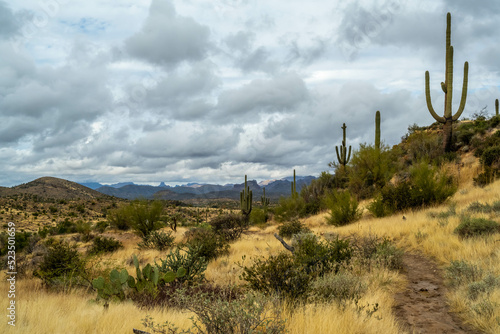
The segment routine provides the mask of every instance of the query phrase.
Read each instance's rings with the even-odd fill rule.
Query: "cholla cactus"
[[[451,15],[449,12],[447,16],[446,43],[446,63],[445,82],[441,82],[441,87],[445,95],[445,101],[444,116],[438,116],[434,110],[431,101],[429,82],[429,72],[426,70],[425,77],[425,91],[427,106],[431,114],[435,120],[443,124],[443,146],[445,152],[451,151],[453,147],[452,142],[452,126],[454,121],[458,120],[464,109],[467,95],[468,75],[468,62],[466,61],[464,65],[464,75],[461,99],[459,107],[456,113],[452,116],[452,110],[453,76],[453,46],[451,46]]]

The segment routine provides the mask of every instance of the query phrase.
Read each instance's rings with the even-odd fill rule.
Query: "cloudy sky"
[[[251,179],[262,180],[289,176],[295,168],[299,175],[319,175],[335,157],[335,148],[342,140],[342,122],[347,124],[347,142],[355,149],[363,142],[374,143],[374,112],[380,109],[382,138],[387,145],[397,144],[410,124],[427,125],[434,121],[425,107],[424,72],[430,70],[432,99],[435,107],[442,114],[443,96],[439,83],[444,80],[444,51],[446,12],[452,12],[452,43],[455,49],[455,111],[459,102],[464,62],[470,63],[468,99],[463,117],[467,117],[487,106],[492,114],[494,99],[500,97],[500,1],[496,0],[348,0],[344,1],[248,0],[21,0],[0,2],[0,186],[13,186],[43,176],[54,176],[76,181],[159,183],[179,184],[188,182],[241,183],[245,174]]]

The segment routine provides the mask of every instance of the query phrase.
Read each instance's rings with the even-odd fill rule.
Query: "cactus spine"
[[[244,216],[248,217],[249,216],[252,209],[252,192],[247,185],[247,175],[245,175],[245,179],[244,188],[240,193],[240,207],[242,212]]]
[[[495,104],[496,116],[500,115],[499,114],[499,100],[497,99],[495,100]]]
[[[376,127],[375,132],[375,147],[377,151],[380,151],[380,111],[376,111],[375,123]]]
[[[337,146],[336,145],[336,150],[337,158],[339,162],[339,164],[343,166],[344,170],[346,165],[349,162],[351,153],[351,146],[349,146],[349,150],[347,155],[346,138],[346,126],[344,122],[342,128],[343,130],[343,136],[342,145],[340,146],[340,155],[339,152],[339,147]]]
[[[446,56],[445,82],[441,82],[441,87],[445,95],[445,99],[444,116],[438,116],[433,107],[431,101],[429,82],[429,72],[425,71],[425,91],[427,106],[429,111],[435,120],[443,124],[443,147],[445,152],[448,152],[452,150],[452,126],[454,121],[458,120],[464,109],[467,95],[468,77],[468,62],[464,62],[464,73],[461,99],[459,107],[456,113],[452,116],[452,110],[453,76],[453,46],[451,46],[451,14],[447,13],[446,46]]]
[[[297,198],[298,196],[298,192],[296,190],[296,173],[294,168],[293,175],[293,180],[291,184],[291,194],[292,198]]]

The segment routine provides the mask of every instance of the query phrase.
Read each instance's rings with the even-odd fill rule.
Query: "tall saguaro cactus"
[[[298,196],[298,192],[296,190],[296,173],[294,168],[293,175],[293,180],[291,184],[291,194],[293,198],[297,198]]]
[[[467,95],[468,75],[468,62],[464,62],[464,73],[461,99],[459,107],[456,113],[452,116],[452,104],[453,82],[453,46],[451,46],[451,15],[449,12],[447,16],[446,43],[446,57],[445,82],[441,82],[441,87],[444,93],[445,93],[444,116],[438,116],[434,110],[431,101],[429,82],[429,72],[425,71],[425,91],[427,106],[431,114],[435,120],[443,124],[443,147],[445,152],[448,152],[452,150],[452,126],[454,121],[458,120],[464,109]]]
[[[263,196],[261,196],[261,202],[263,207],[266,212],[267,210],[267,208],[270,203],[270,199],[266,197],[265,190],[265,186],[263,189]]]
[[[341,165],[345,168],[346,164],[349,162],[351,153],[351,146],[349,146],[349,150],[347,155],[346,138],[346,126],[344,122],[342,127],[343,131],[343,136],[342,145],[340,146],[340,155],[339,152],[339,148],[337,145],[336,148],[336,152],[339,163]]]
[[[500,115],[499,114],[499,100],[497,99],[495,100],[495,104],[496,116]]]
[[[252,192],[247,184],[247,175],[245,175],[245,179],[244,188],[240,193],[240,207],[242,212],[244,216],[248,217],[250,215],[252,208]]]
[[[375,147],[377,151],[380,151],[380,111],[376,111],[375,124]]]

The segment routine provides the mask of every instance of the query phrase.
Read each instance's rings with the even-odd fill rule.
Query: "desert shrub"
[[[174,245],[175,238],[172,234],[172,231],[165,232],[159,231],[152,231],[147,237],[143,238],[141,242],[138,245],[139,248],[150,249],[156,249],[160,251],[166,250]]]
[[[500,144],[491,147],[485,148],[480,157],[480,162],[484,169],[482,173],[477,176],[474,180],[476,185],[480,186],[484,186],[494,181],[500,174]]]
[[[404,252],[398,248],[387,238],[383,238],[381,242],[377,245],[375,254],[373,256],[376,262],[388,268],[393,270],[397,269],[401,269],[403,266],[403,256]]]
[[[249,288],[267,295],[276,295],[282,298],[293,300],[304,296],[308,289],[312,276],[307,274],[302,265],[295,264],[292,254],[282,252],[277,255],[272,255],[267,258],[259,258],[255,259],[252,265],[248,267],[243,267],[242,279],[246,281]]]
[[[309,232],[310,230],[302,223],[299,220],[295,219],[293,220],[288,222],[282,223],[282,224],[278,226],[278,235],[284,238],[290,238],[294,235],[300,233]]]
[[[304,200],[301,196],[297,196],[293,197],[280,197],[278,205],[274,209],[275,219],[279,222],[290,221],[294,219],[298,219],[306,216],[306,212],[305,210],[306,204]]]
[[[348,175],[348,186],[351,192],[355,194],[359,198],[369,198],[386,184],[390,180],[396,169],[396,161],[394,152],[384,145],[378,150],[373,146],[365,144],[361,144],[359,150],[355,151],[349,164]]]
[[[76,233],[77,231],[77,225],[68,218],[66,218],[66,219],[57,223],[55,227],[50,230],[50,234],[54,235],[57,234],[63,234]]]
[[[221,299],[213,299],[212,296],[205,294],[198,294],[194,296],[185,293],[185,290],[180,289],[176,293],[176,298],[189,310],[196,315],[191,319],[193,324],[190,329],[181,330],[168,322],[161,324],[156,324],[152,318],[147,316],[143,321],[143,325],[156,333],[187,334],[201,333],[204,334],[225,334],[230,333],[253,334],[277,334],[285,332],[285,323],[277,312],[277,308],[273,309],[273,314],[269,315],[268,310],[272,300],[268,297],[258,294],[251,293],[244,296],[244,298],[228,301]]]
[[[230,246],[226,238],[220,235],[215,233],[211,229],[200,228],[194,228],[189,230],[186,234],[187,239],[186,244],[190,247],[197,250],[198,256],[203,257],[208,262],[221,256],[229,253]]]
[[[196,245],[188,245],[184,247],[178,247],[166,255],[165,259],[160,259],[161,264],[159,266],[155,261],[155,265],[158,266],[160,273],[166,273],[171,271],[176,272],[181,268],[186,269],[186,275],[177,279],[181,282],[193,283],[203,281],[208,262],[205,258],[199,255],[201,247]]]
[[[85,265],[85,261],[78,252],[75,245],[71,246],[67,242],[50,239],[46,242],[47,252],[43,257],[39,265],[38,269],[34,272],[34,276],[40,278],[46,286],[51,286],[73,284],[77,284],[81,281],[81,277],[84,273]]]
[[[459,225],[453,232],[457,234],[462,238],[466,238],[484,235],[494,234],[495,233],[500,232],[500,224],[492,220],[484,218],[476,218],[468,216],[463,216]]]
[[[330,211],[329,216],[327,219],[328,224],[336,226],[340,226],[348,224],[357,220],[360,218],[362,213],[360,209],[358,209],[358,204],[357,200],[353,197],[349,191],[336,192],[334,191],[329,194],[325,199],[326,206]]]
[[[109,228],[109,223],[105,221],[100,221],[96,223],[94,227],[94,230],[101,234],[105,231],[108,226]]]
[[[467,286],[467,297],[471,300],[477,300],[480,295],[484,294],[489,295],[500,283],[500,278],[490,273],[480,281],[471,282]]]
[[[209,223],[214,233],[221,236],[227,240],[232,241],[237,240],[246,229],[248,229],[248,223],[241,214],[237,214],[232,213],[230,214],[226,214],[214,217]]]
[[[457,187],[453,180],[453,178],[438,170],[438,168],[431,166],[424,161],[411,167],[409,177],[405,180],[399,182],[395,185],[389,184],[381,190],[381,199],[384,209],[385,214],[403,211],[409,209],[419,208],[442,203],[456,192]],[[377,212],[383,212],[379,207]],[[378,206],[382,205],[377,203]]]
[[[183,288],[183,295],[195,298],[201,294],[205,295],[209,298],[213,300],[217,299],[227,301],[229,302],[238,299],[242,297],[242,293],[241,289],[235,286],[221,286],[206,282],[194,285],[184,285],[176,280],[168,284],[159,285],[155,294],[154,295],[147,293],[135,293],[131,295],[131,298],[136,305],[143,309],[162,308],[178,308],[182,309],[186,307],[176,295],[178,289]]]
[[[324,204],[322,200],[323,196],[330,190],[335,188],[335,183],[334,176],[327,172],[322,172],[318,178],[311,181],[309,185],[302,187],[300,194],[305,203],[304,208],[304,214],[309,215],[317,214],[320,210],[324,208]]]
[[[164,224],[162,221],[163,203],[160,201],[134,200],[129,205],[113,210],[108,213],[108,220],[110,221],[110,225],[121,230],[125,230],[132,228],[140,237],[144,239],[152,232],[161,228]]]
[[[372,264],[381,265],[391,269],[400,269],[402,266],[402,261],[403,251],[397,248],[389,238],[385,237],[380,237],[373,235],[360,236],[353,234],[349,238],[355,260],[362,265],[370,267]]]
[[[472,203],[468,206],[466,210],[469,212],[476,213],[493,213],[497,214],[500,213],[500,201],[496,201],[491,204],[486,203],[484,204],[476,201]]]
[[[116,229],[126,231],[130,229],[131,227],[129,218],[127,213],[125,209],[121,208],[122,209],[117,209],[109,210],[107,214],[107,218],[109,222],[109,226]]]
[[[267,222],[269,215],[264,209],[257,208],[253,208],[250,214],[250,219],[249,224],[252,225],[261,225]]]
[[[308,291],[310,282],[317,277],[320,277],[329,272],[337,272],[342,263],[346,263],[350,260],[352,253],[348,240],[341,240],[337,239],[325,242],[320,240],[313,234],[299,234],[294,237],[292,244],[294,248],[294,253],[281,253],[277,255],[272,255],[267,258],[259,258],[255,259],[251,266],[243,267],[242,279],[246,281],[249,288],[267,294],[275,294],[281,298],[291,301],[303,299]]]
[[[338,236],[334,239],[327,241],[321,241],[314,233],[303,233],[301,234],[296,234],[292,241],[292,245],[295,249],[294,256],[294,262],[304,267],[304,270],[309,274],[315,277],[321,276],[330,271],[337,272],[341,264],[348,262],[352,256],[352,248],[348,239],[340,239]]]
[[[33,234],[30,232],[15,232],[14,236],[15,244],[15,248],[16,254],[21,252],[26,249],[30,247],[30,241],[33,237]],[[9,245],[8,241],[9,237],[9,234],[3,231],[0,235],[0,256],[3,256],[7,254]]]
[[[405,150],[407,162],[409,164],[414,164],[423,159],[428,159],[431,161],[440,161],[443,152],[442,147],[442,136],[437,133],[433,132],[423,131],[416,131],[408,136],[405,142]]]
[[[379,218],[384,217],[390,214],[390,212],[384,203],[383,198],[382,196],[376,196],[373,200],[367,207],[367,209],[374,217]]]
[[[123,248],[123,244],[120,241],[113,238],[97,236],[92,241],[92,245],[88,251],[88,253],[94,255],[102,253],[108,253],[113,252],[121,248]]]
[[[308,300],[317,303],[331,303],[329,302],[334,301],[344,306],[348,301],[359,301],[365,293],[367,289],[367,287],[360,278],[347,271],[345,272],[340,272],[336,274],[331,273],[319,278],[311,283],[311,291]]]
[[[461,260],[457,261],[451,261],[450,265],[445,269],[445,277],[449,280],[451,287],[456,287],[471,283],[477,281],[481,279],[483,275],[483,270],[476,265],[467,263],[466,261]]]

